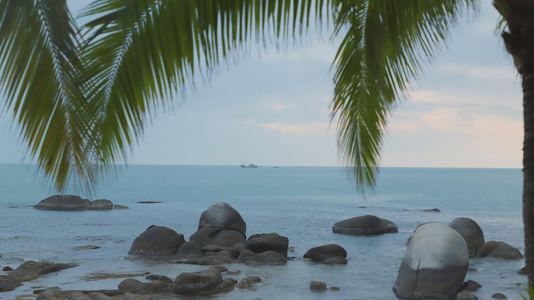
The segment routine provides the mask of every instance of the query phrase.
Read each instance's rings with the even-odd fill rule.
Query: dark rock
[[[265,234],[257,234],[250,236],[248,240],[245,243],[245,248],[252,251],[256,253],[261,253],[267,251],[275,251],[282,254],[282,255],[287,256],[289,241],[287,237],[278,235],[277,233],[269,233]]]
[[[39,202],[34,208],[44,210],[69,211],[80,211],[87,210],[91,204],[91,201],[87,199],[82,199],[81,197],[73,195],[56,195],[47,198]]]
[[[101,248],[100,246],[93,245],[86,245],[88,246],[83,246],[77,247],[72,250],[76,251],[91,250],[93,250]]]
[[[248,276],[244,278],[236,285],[236,288],[243,289],[249,289],[257,287],[257,284],[261,282],[262,281],[260,277],[256,276]]]
[[[356,217],[335,223],[332,229],[334,233],[337,233],[353,235],[375,235],[387,233],[394,233],[398,232],[398,227],[392,222],[388,220],[379,218],[375,216],[371,215],[366,215],[364,216]]]
[[[136,203],[143,204],[152,204],[163,203],[160,201],[139,201]]]
[[[150,274],[150,272],[140,273],[113,273],[99,272],[95,272],[97,273],[92,273],[88,275],[83,277],[84,280],[91,281],[107,279],[116,278],[122,278],[133,277],[144,276],[148,274]]]
[[[473,220],[469,218],[455,218],[448,226],[457,231],[465,240],[469,250],[469,254],[473,256],[476,254],[477,249],[485,243],[484,239],[484,235],[482,230],[478,224]]]
[[[490,252],[487,257],[503,259],[508,259],[513,260],[518,259],[522,259],[523,257],[519,250],[503,242],[500,246]]]
[[[115,209],[130,209],[130,208],[124,205],[115,204],[113,207]]]
[[[465,290],[460,292],[457,295],[457,300],[478,300],[478,297],[475,295],[470,292],[472,291]]]
[[[234,290],[235,287],[238,281],[232,278],[226,278],[211,292],[214,293],[226,293]]]
[[[213,227],[203,227],[195,232],[190,238],[190,241],[198,243],[200,246],[204,246],[213,244],[213,240],[218,233],[222,230],[221,228]]]
[[[332,291],[340,291],[340,288],[338,287],[333,286],[333,287],[328,288]]]
[[[102,199],[99,199],[92,201],[90,206],[87,208],[90,210],[109,210],[113,209],[113,204],[110,200]]]
[[[245,235],[239,231],[235,230],[223,230],[219,232],[214,236],[211,244],[219,246],[227,247],[231,247],[235,245],[235,244],[244,243],[246,239]]]
[[[469,263],[469,255],[467,246],[463,237],[457,232],[449,227],[442,224],[434,223],[428,223],[418,227],[408,248],[405,256],[399,269],[398,274],[393,290],[398,298],[418,299],[428,297],[436,300],[436,297],[453,298],[462,286],[466,275]]]
[[[310,249],[305,253],[303,257],[310,259],[313,261],[318,261],[322,262],[330,258],[335,257],[339,257],[346,258],[347,254],[346,250],[342,247],[336,244],[329,244],[325,245],[316,247]]]
[[[462,290],[475,291],[482,287],[480,284],[474,281],[470,280],[466,281],[462,287]]]
[[[329,265],[345,265],[349,262],[348,261],[346,258],[337,256],[339,257],[331,257],[325,260],[323,263]]]
[[[145,277],[145,279],[152,281],[161,281],[167,283],[173,283],[173,280],[166,276],[160,275],[152,274]]]
[[[13,269],[11,267],[7,266],[6,266],[2,268],[2,271],[6,271],[5,272],[9,271],[13,271]]]
[[[241,275],[242,272],[238,270],[236,271],[227,271],[226,275],[231,276],[236,276]]]
[[[499,299],[507,299],[507,298],[504,294],[500,293],[496,293],[492,295],[492,298]]]
[[[326,291],[327,287],[326,283],[317,281],[311,281],[310,283],[310,287],[309,287],[311,291],[316,292],[321,292]]]
[[[18,282],[1,282],[0,280],[0,292],[8,292],[16,289],[17,287],[22,286],[22,283]]]
[[[524,267],[517,272],[519,275],[528,275],[528,273],[526,267],[526,266]]]
[[[476,252],[477,252],[477,256],[482,257],[487,257],[490,252],[497,248],[501,245],[500,242],[494,241],[489,241],[479,247]]]
[[[7,275],[0,275],[0,282],[19,282],[30,281],[38,278],[43,275],[59,271],[65,269],[77,266],[73,264],[59,264],[48,262],[44,262],[26,261],[14,270]]]
[[[139,285],[137,289],[137,293],[142,294],[146,294],[165,293],[171,293],[172,291],[171,284],[173,283],[165,282],[160,280],[157,280],[146,283],[143,283]]]
[[[421,211],[428,212],[441,212],[440,209],[436,208],[432,208],[434,209],[424,209]]]
[[[229,269],[224,266],[219,265],[215,265],[211,267],[214,269],[215,269],[219,270],[222,273],[229,271],[227,270]]]
[[[122,292],[136,292],[142,283],[138,280],[130,278],[123,280],[118,286],[119,290]]]
[[[176,254],[177,258],[196,257],[202,257],[203,255],[201,251],[201,245],[195,242],[186,242],[179,248]]]
[[[202,213],[200,219],[198,229],[205,227],[217,227],[221,229],[227,229],[236,230],[240,232],[244,235],[246,235],[246,224],[239,213],[232,207],[228,204],[223,202],[217,202],[210,206],[207,210]]]
[[[199,292],[203,292],[210,291],[216,288],[223,280],[220,271],[212,269],[198,272],[193,272],[191,273],[185,272],[177,276],[174,282],[174,292],[178,294],[194,294]]]
[[[268,251],[257,254],[249,250],[244,249],[241,253],[237,261],[250,265],[281,265],[287,263],[287,258],[281,254],[277,252],[273,251]]]
[[[205,246],[200,249],[202,253],[211,252],[218,252],[225,251],[231,254],[234,258],[238,258],[242,249],[238,248],[230,247],[225,247],[213,245],[208,245],[206,246]]]
[[[178,250],[185,242],[183,235],[177,233],[173,230],[169,228],[161,226],[156,226],[152,225],[138,237],[134,241],[128,254],[157,255],[172,255],[176,254]]]

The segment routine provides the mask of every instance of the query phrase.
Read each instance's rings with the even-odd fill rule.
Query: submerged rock
[[[87,210],[91,204],[91,201],[87,199],[82,199],[81,197],[73,195],[56,195],[47,198],[39,202],[34,208],[44,210],[69,211],[80,211]]]
[[[195,294],[201,292],[206,292],[214,290],[217,286],[223,282],[220,270],[210,269],[210,270],[188,273],[190,272],[184,272],[177,276],[174,282],[174,292],[178,294]]]
[[[21,282],[29,281],[34,280],[38,278],[43,275],[59,271],[65,269],[77,266],[73,264],[58,264],[50,262],[44,262],[26,261],[14,270],[7,275],[0,275],[0,291],[8,291],[12,290],[21,285]]]
[[[417,299],[429,297],[453,298],[462,286],[466,275],[469,263],[469,254],[467,245],[464,239],[459,233],[447,226],[436,223],[429,223],[419,226],[416,230],[399,269],[398,275],[393,290],[399,298]]]
[[[175,232],[174,230],[163,226],[158,226],[152,225],[138,237],[134,241],[128,254],[157,255],[172,255],[176,254],[179,248],[185,243],[184,236]]]
[[[310,283],[310,287],[309,287],[311,291],[316,292],[321,292],[326,291],[327,287],[326,283],[318,281],[311,281]]]
[[[334,224],[332,228],[333,232],[337,233],[353,235],[375,235],[387,233],[394,233],[398,232],[398,227],[392,222],[388,220],[379,218],[375,216],[371,215],[366,215],[364,216],[356,217],[341,221]]]
[[[330,244],[316,247],[310,249],[305,253],[303,257],[311,259],[313,261],[323,262],[329,259],[336,257],[346,258],[347,252],[344,248],[336,244]]]
[[[261,282],[262,281],[260,277],[256,276],[248,276],[244,278],[236,285],[236,288],[243,289],[249,289],[257,287],[257,284]]]
[[[469,218],[461,217],[453,220],[448,226],[457,231],[464,239],[468,247],[469,253],[470,255],[474,256],[478,248],[485,243],[484,236],[483,232],[479,225],[473,220]]]

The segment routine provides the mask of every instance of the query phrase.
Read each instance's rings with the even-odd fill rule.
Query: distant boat
[[[245,165],[246,164],[241,164],[240,167],[243,168],[258,168],[258,166],[253,164]]]

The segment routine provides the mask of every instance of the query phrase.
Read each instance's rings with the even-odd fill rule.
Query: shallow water
[[[131,166],[121,172],[119,178],[111,184],[99,187],[94,199],[105,198],[130,207],[126,210],[71,212],[40,211],[29,207],[52,194],[29,166],[0,164],[0,265],[17,267],[23,260],[47,260],[55,262],[74,262],[79,266],[26,283],[13,292],[0,294],[0,299],[12,299],[17,295],[31,293],[33,286],[58,286],[64,289],[114,289],[123,279],[88,281],[82,278],[94,272],[135,273],[149,272],[174,278],[181,272],[201,270],[208,267],[139,260],[126,255],[133,240],[151,224],[170,227],[188,238],[197,228],[200,214],[216,201],[227,202],[240,212],[247,224],[247,235],[266,232],[276,232],[289,238],[295,259],[284,266],[251,267],[240,264],[227,265],[228,269],[243,271],[236,279],[256,274],[264,280],[256,291],[236,290],[228,294],[216,295],[214,299],[395,299],[391,289],[406,249],[405,243],[418,224],[425,222],[441,222],[447,224],[456,217],[470,217],[479,223],[487,240],[502,240],[524,252],[521,213],[522,175],[520,169],[448,169],[382,168],[375,191],[363,197],[359,196],[352,181],[340,167],[260,167],[256,169],[243,169],[232,166]],[[489,259],[471,259],[469,266],[477,271],[468,273],[467,278],[479,282],[483,287],[476,293],[480,299],[489,299],[493,293],[500,292],[512,299],[520,299],[527,278],[516,273],[524,264],[523,260],[505,261]],[[331,226],[337,221],[369,213],[391,220],[399,226],[399,233],[370,237],[356,237],[332,233]],[[302,256],[309,248],[328,243],[337,243],[348,251],[348,266],[327,266],[303,261]],[[312,293],[308,287],[311,280],[323,281],[342,290]],[[74,251],[75,246],[96,245],[102,248],[94,250]],[[140,204],[136,201],[163,201],[158,204]],[[440,208],[440,213],[420,211],[429,208]]]

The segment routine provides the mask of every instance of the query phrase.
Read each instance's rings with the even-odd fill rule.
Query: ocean
[[[122,168],[117,177],[99,185],[91,200],[104,198],[131,208],[126,210],[67,212],[41,211],[30,207],[54,193],[30,165],[0,164],[0,266],[16,267],[25,260],[77,263],[77,267],[44,276],[7,293],[0,293],[0,299],[13,299],[18,295],[29,294],[38,286],[57,286],[65,290],[86,289],[114,289],[124,279],[86,280],[86,276],[96,272],[117,273],[151,273],[175,278],[180,272],[196,271],[210,268],[206,266],[177,264],[131,257],[128,252],[133,240],[151,225],[166,226],[185,236],[186,240],[196,231],[201,213],[215,202],[227,202],[239,212],[247,224],[247,234],[276,232],[289,238],[292,259],[286,265],[253,267],[240,264],[226,265],[229,270],[243,272],[236,279],[254,275],[262,278],[262,284],[255,290],[237,290],[209,298],[216,299],[395,299],[392,288],[406,250],[406,241],[418,225],[425,222],[438,222],[447,224],[457,217],[469,217],[476,221],[484,232],[486,240],[504,241],[524,252],[522,217],[522,173],[520,169],[387,168],[381,168],[376,188],[363,196],[358,193],[353,180],[343,167],[275,167],[261,166],[253,170],[236,166],[171,166],[133,165]],[[483,286],[475,294],[481,299],[490,299],[492,294],[499,292],[511,299],[520,299],[525,292],[526,276],[516,274],[525,265],[523,260],[510,261],[487,258],[472,258],[466,280],[475,280]],[[334,234],[331,228],[334,223],[349,218],[369,214],[390,220],[398,225],[399,233],[365,237]],[[339,244],[348,251],[348,264],[335,266],[311,263],[301,258],[309,248],[330,243]],[[309,281],[322,281],[341,290],[316,293],[309,290]],[[102,248],[75,252],[74,247],[96,245]],[[162,201],[156,204],[139,204],[138,201]],[[440,212],[422,211],[438,207]],[[142,276],[135,279],[145,281]]]

